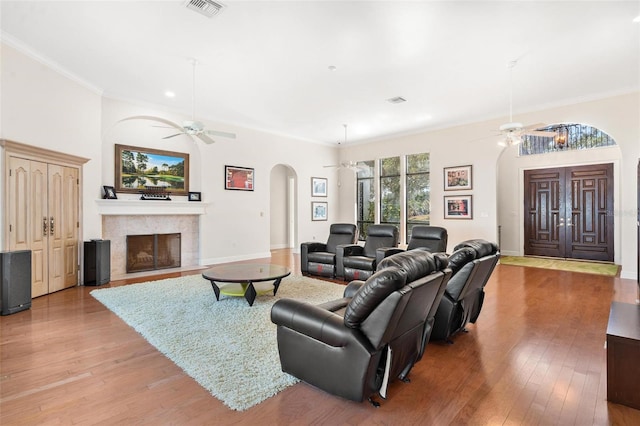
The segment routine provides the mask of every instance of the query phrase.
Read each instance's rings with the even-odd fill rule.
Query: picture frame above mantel
[[[188,195],[189,189],[189,154],[185,153],[116,144],[115,149],[115,192],[122,193],[139,193],[145,191],[149,187],[162,187],[172,195]]]

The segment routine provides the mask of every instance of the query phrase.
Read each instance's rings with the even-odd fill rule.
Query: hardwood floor
[[[635,303],[636,281],[594,275],[498,265],[487,285],[485,303],[477,324],[468,326],[469,332],[456,335],[452,345],[431,341],[423,358],[412,371],[410,383],[392,382],[387,400],[378,408],[337,398],[300,382],[246,412],[235,412],[224,406],[88,293],[96,287],[76,287],[34,299],[30,310],[0,318],[0,421],[1,425],[70,424],[150,424],[154,425],[247,424],[316,424],[527,425],[544,424],[574,425],[640,424],[640,411],[606,401],[606,354],[604,343],[611,300]],[[288,250],[275,250],[270,262],[287,265],[299,274],[299,257]],[[111,282],[111,287],[149,280],[149,278]],[[197,273],[191,272],[164,274],[156,278]]]

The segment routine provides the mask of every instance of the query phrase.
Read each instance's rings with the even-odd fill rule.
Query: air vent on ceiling
[[[396,96],[398,97],[392,97],[394,98],[387,99],[387,101],[394,104],[398,104],[401,103],[406,102],[406,99],[400,96]]]
[[[208,17],[212,17],[218,14],[226,6],[221,3],[210,0],[186,0],[184,5],[188,8]]]

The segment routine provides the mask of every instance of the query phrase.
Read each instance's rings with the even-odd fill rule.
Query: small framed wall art
[[[312,193],[312,197],[327,197],[328,178],[312,177],[311,180]]]
[[[312,221],[326,221],[328,218],[328,202],[315,202],[315,201],[311,203],[312,213]]]
[[[254,169],[252,168],[240,167],[225,165],[225,190],[231,190],[254,191]]]
[[[201,192],[189,192],[188,195],[188,201],[193,201],[200,202],[201,200]]]
[[[445,208],[444,217],[446,219],[472,219],[472,195],[462,195],[458,196],[444,196],[444,210]]]
[[[460,166],[444,168],[444,191],[455,190],[468,190],[472,189],[472,165],[467,165],[465,166]]]

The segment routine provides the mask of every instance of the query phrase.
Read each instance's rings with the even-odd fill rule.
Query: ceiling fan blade
[[[219,131],[215,130],[207,130],[204,132],[210,135],[211,135],[224,137],[234,139],[236,138],[236,134],[235,133]]]
[[[211,139],[210,137],[203,133],[199,134],[196,136],[205,143],[207,144],[211,144],[215,143],[215,140]]]
[[[183,132],[175,134],[168,136],[161,138],[163,139],[167,139],[175,137],[181,135],[186,134]]]
[[[553,137],[557,136],[557,132],[547,131],[542,131],[532,130],[523,132],[527,135],[537,136],[546,137]]]
[[[173,126],[165,126],[153,125],[150,127],[163,128],[176,128]]]

